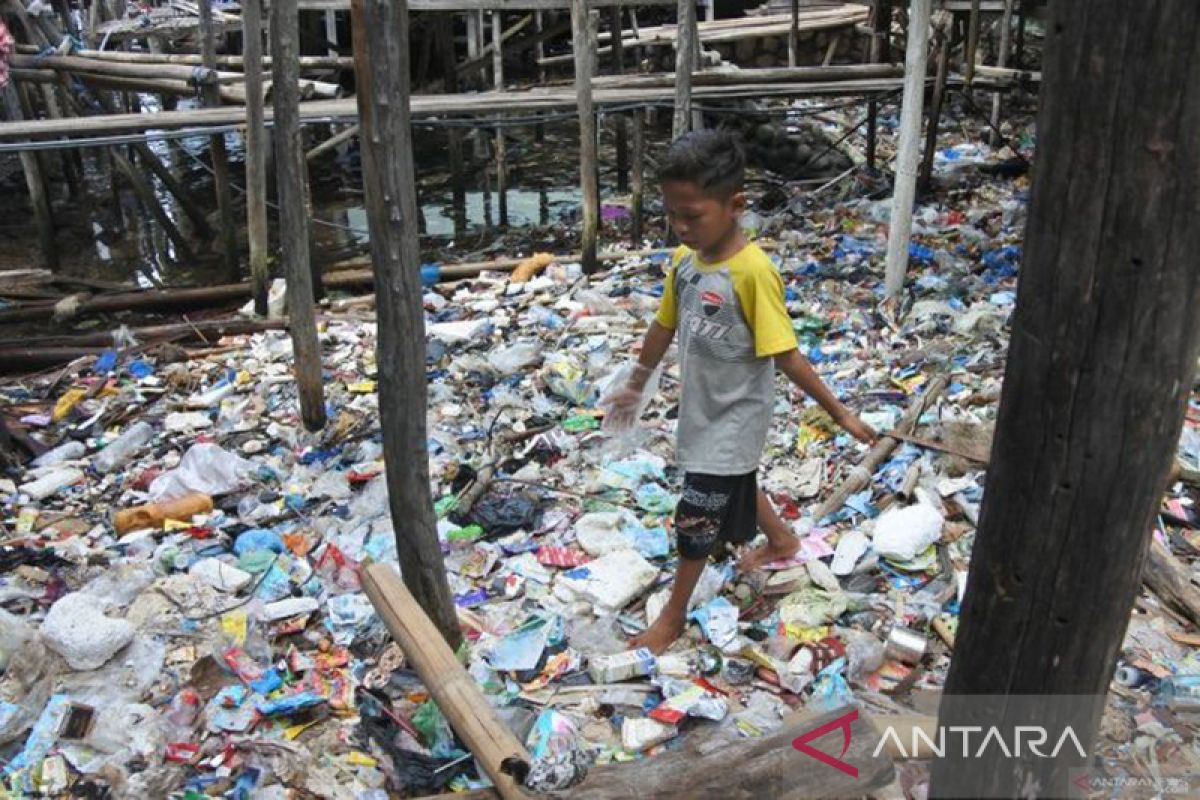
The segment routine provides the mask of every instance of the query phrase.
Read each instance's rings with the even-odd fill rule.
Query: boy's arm
[[[807,359],[796,348],[774,356],[776,366],[799,388],[812,398],[833,418],[836,423],[861,442],[874,443],[879,435],[855,414],[838,400],[820,378]]]
[[[639,391],[643,388],[648,377],[663,359],[673,340],[676,329],[667,327],[654,320],[650,325],[644,338],[634,374],[631,378],[630,385]]]

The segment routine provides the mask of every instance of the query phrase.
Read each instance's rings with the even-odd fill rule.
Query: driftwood
[[[865,488],[870,482],[875,469],[887,459],[899,443],[899,438],[884,434],[868,453],[861,464],[855,466],[847,477],[823,503],[814,511],[814,519],[819,520],[839,509],[849,497]],[[896,427],[896,432],[902,434],[911,434],[923,412],[935,402],[947,385],[946,379],[939,376],[931,381],[919,398],[910,406]]]
[[[1167,547],[1157,540],[1152,540],[1142,575],[1143,582],[1165,603],[1173,609],[1183,614],[1192,624],[1200,626],[1200,590],[1192,581],[1190,571],[1173,556]]]

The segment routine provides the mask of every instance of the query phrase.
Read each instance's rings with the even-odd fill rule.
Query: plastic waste
[[[116,439],[105,447],[93,460],[93,466],[99,473],[108,473],[128,462],[139,450],[154,437],[154,429],[148,422],[140,421],[132,424]]]
[[[931,504],[923,501],[908,507],[888,510],[875,520],[873,545],[880,555],[890,560],[906,562],[914,559],[931,545],[940,539],[944,520],[942,513]],[[918,489],[918,496],[923,496],[923,490]]]
[[[98,607],[97,599],[91,595],[75,592],[62,596],[50,609],[40,629],[41,637],[51,649],[63,656],[72,668],[78,670],[93,670],[99,668],[134,638],[135,627],[126,620],[107,617]]]
[[[31,467],[38,468],[52,466],[65,461],[71,461],[80,459],[86,454],[87,449],[83,442],[77,441],[69,441],[43,453],[31,462]]]
[[[116,512],[113,517],[113,527],[120,534],[139,528],[160,527],[166,520],[189,521],[196,515],[211,513],[214,507],[212,498],[205,494],[189,494],[184,496],[158,503],[152,503]]]
[[[488,357],[488,362],[490,366],[502,375],[509,375],[528,368],[540,363],[544,346],[540,342],[527,340],[514,343],[508,346],[492,352]]]
[[[189,448],[175,469],[156,478],[149,487],[149,496],[156,501],[169,500],[196,493],[204,494],[215,497],[235,491],[248,483],[255,470],[254,464],[211,443],[198,443]]]
[[[59,467],[35,480],[23,484],[18,487],[19,491],[35,500],[41,500],[56,494],[63,489],[78,483],[83,480],[84,474],[81,470],[69,467]]]

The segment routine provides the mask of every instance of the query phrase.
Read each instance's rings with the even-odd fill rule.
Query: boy
[[[669,223],[684,245],[675,252],[658,313],[646,334],[632,378],[608,397],[611,428],[630,425],[647,381],[679,330],[681,385],[677,435],[677,459],[686,476],[675,519],[680,562],[668,603],[656,622],[630,642],[660,655],[685,631],[688,602],[708,557],[718,543],[741,544],[753,538],[757,526],[766,534],[768,543],[742,558],[738,568],[748,572],[772,561],[793,556],[800,544],[757,485],[756,473],[773,412],[774,372],[777,368],[818,403],[848,432],[863,442],[873,442],[877,434],[837,400],[800,353],[785,305],[782,280],[764,251],[744,239],[739,222],[746,203],[743,187],[745,164],[740,146],[727,134],[709,130],[685,134],[672,144],[659,171]]]

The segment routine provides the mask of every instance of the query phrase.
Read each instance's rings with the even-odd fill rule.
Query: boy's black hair
[[[712,129],[688,132],[682,135],[671,144],[659,167],[658,176],[660,183],[671,180],[692,182],[705,192],[725,199],[743,189],[745,170],[745,156],[739,141],[728,133]]]

